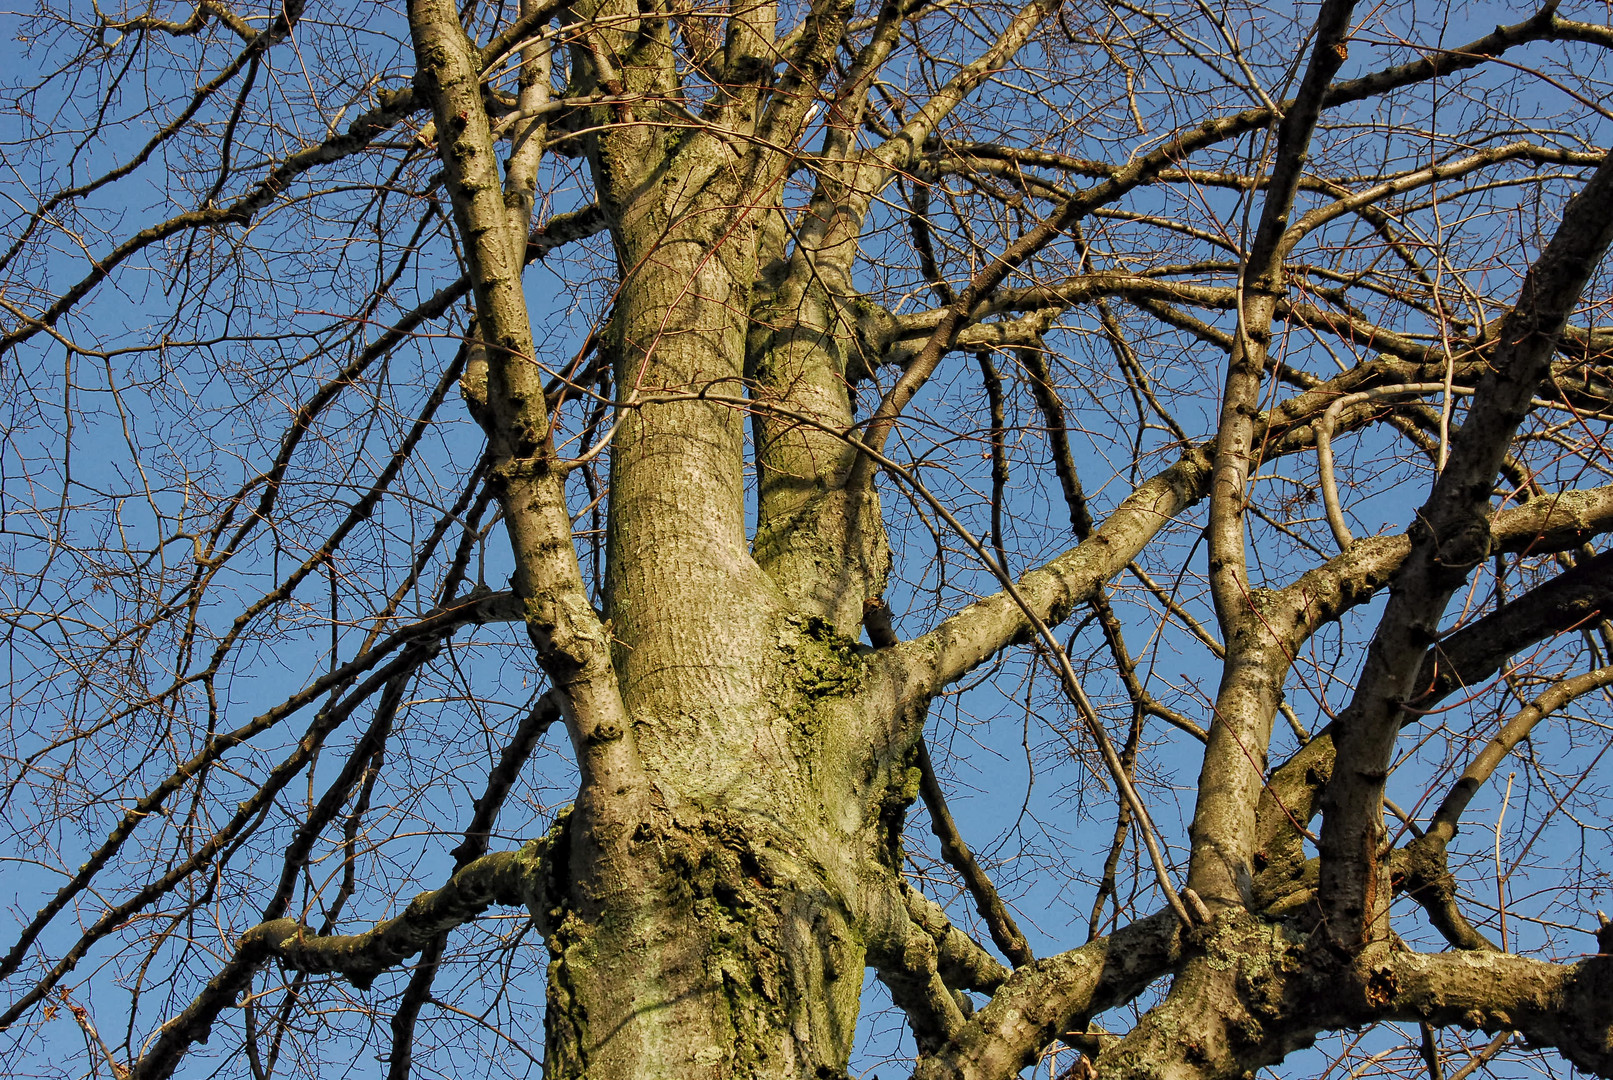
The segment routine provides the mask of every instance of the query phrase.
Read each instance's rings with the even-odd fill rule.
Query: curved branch
[[[1561,680],[1535,697],[1527,706],[1507,721],[1468,765],[1441,803],[1426,836],[1437,832],[1446,839],[1455,834],[1460,817],[1478,790],[1502,762],[1523,739],[1527,738],[1539,722],[1581,696],[1613,685],[1613,665],[1607,665],[1579,675]]]
[[[1457,884],[1448,867],[1446,839],[1431,829],[1395,853],[1391,860],[1393,882],[1397,892],[1407,895],[1422,907],[1431,924],[1453,948],[1465,951],[1497,951],[1498,947],[1472,925],[1458,903]]]
[[[0,354],[7,351],[54,325],[60,318],[131,256],[163,239],[189,229],[248,224],[257,213],[274,203],[299,176],[318,166],[335,162],[361,151],[404,118],[426,107],[410,87],[393,92],[381,91],[377,107],[359,116],[344,132],[287,156],[248,192],[224,206],[207,205],[175,216],[138,232],[93,261],[93,269],[43,311],[0,336]],[[287,4],[287,11],[277,17],[274,29],[264,31],[238,58],[230,69],[261,53],[260,40],[265,48],[285,33],[288,14],[292,22],[301,5]],[[482,56],[481,72],[502,56],[491,52]],[[462,279],[464,285],[453,299],[468,292],[468,280]],[[63,195],[78,195],[94,189],[86,187]],[[144,160],[143,156],[130,163],[130,169]],[[196,105],[206,99],[199,90]],[[52,202],[39,212],[47,215]],[[190,116],[186,112],[175,124]]]
[[[1354,540],[1344,521],[1335,480],[1331,437],[1340,413],[1347,407],[1382,397],[1443,392],[1447,389],[1443,383],[1417,383],[1375,388],[1344,396],[1329,406],[1323,416],[1313,424],[1317,448],[1319,473],[1327,520],[1341,552],[1347,550]],[[1451,386],[1449,393],[1467,395],[1473,393],[1472,388]]]
[[[1075,950],[1047,958],[1015,972],[986,1005],[957,1032],[943,1049],[920,1060],[914,1074],[916,1080],[993,1078],[1017,1075],[1049,1042],[1072,1029],[1084,1029],[1092,1016],[1133,999],[1157,978],[1168,973],[1181,958],[1181,924],[1173,912],[1166,909]]]
[[[283,918],[261,923],[243,934],[230,961],[179,1016],[167,1022],[148,1052],[133,1067],[127,1080],[167,1080],[192,1044],[205,1043],[220,1012],[233,1005],[259,966],[272,959],[307,974],[339,974],[360,989],[366,989],[375,977],[417,952],[436,936],[469,922],[494,904],[513,906],[530,905],[542,872],[545,841],[532,841],[521,850],[486,855],[458,870],[444,887],[417,895],[402,913],[359,934],[319,936],[295,919]]]

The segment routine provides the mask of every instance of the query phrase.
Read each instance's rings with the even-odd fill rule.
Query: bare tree
[[[7,681],[3,1063],[10,1075],[253,1076],[537,1074],[553,1077],[844,1077],[886,1052],[917,1077],[1242,1077],[1268,1066],[1321,1077],[1576,1068],[1613,1077],[1613,968],[1595,910],[1609,880],[1613,354],[1608,5],[1477,14],[1471,5],[1290,5],[972,0],[637,2],[82,5],[65,0],[10,19],[0,329],[7,394],[0,462]],[[906,1026],[897,1050],[857,1049],[858,1015],[885,993]]]

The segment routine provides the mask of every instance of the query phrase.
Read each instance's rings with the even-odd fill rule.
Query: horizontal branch
[[[148,1052],[134,1065],[127,1080],[167,1080],[191,1045],[206,1042],[219,1012],[233,1005],[258,967],[270,960],[308,974],[340,974],[360,989],[367,989],[375,977],[416,953],[438,935],[469,922],[493,905],[530,906],[542,869],[545,841],[530,842],[522,850],[488,854],[462,867],[442,888],[417,895],[402,913],[359,934],[319,936],[296,919],[284,918],[258,924],[240,937],[234,955],[184,1012],[166,1024]]]
[[[1208,268],[1190,264],[1143,275],[1105,270],[1046,284],[1001,289],[975,305],[959,321],[958,337],[944,347],[949,351],[961,350],[963,335],[975,328],[1005,326],[1004,334],[1015,335],[1012,325],[985,321],[997,315],[1025,311],[1051,322],[1059,313],[1074,306],[1119,296],[1175,325],[1183,319],[1171,316],[1173,303],[1229,313],[1237,309],[1238,291],[1234,285],[1207,285],[1163,277],[1163,273],[1201,274]],[[1333,335],[1340,340],[1415,363],[1441,362],[1446,358],[1443,346],[1405,336],[1335,305],[1329,308],[1280,298],[1273,306],[1274,320]],[[894,317],[884,322],[886,336],[879,342],[891,352],[882,362],[902,363],[908,360],[942,322],[952,317],[950,309],[927,309]],[[1451,343],[1456,353],[1469,354],[1477,342],[1456,340]],[[1328,296],[1327,290],[1313,286],[1308,293]],[[1229,264],[1214,268],[1229,275],[1234,268]],[[1472,363],[1473,357],[1464,355],[1462,363]],[[1305,267],[1289,268],[1302,275]]]
[[[1422,1020],[1437,1026],[1453,1026],[1490,1032],[1519,1031],[1537,1046],[1553,1046],[1577,1067],[1604,1077],[1613,1075],[1613,957],[1597,956],[1569,966],[1498,952],[1453,952],[1433,954],[1395,952],[1373,969],[1368,986],[1369,994],[1380,994],[1379,1019]]]
[[[1068,198],[1068,191],[1058,194],[1050,184],[1022,171],[1027,168],[1041,168],[1102,180],[1119,174],[1124,166],[1112,162],[1073,157],[1039,148],[1000,144],[951,142],[927,154],[923,165],[927,171],[968,175],[979,172],[1035,187],[1048,197]],[[1154,175],[1158,182],[1246,191],[1265,189],[1270,179],[1265,173],[1244,173],[1202,168],[1164,168]],[[1483,151],[1479,164],[1502,160],[1524,160],[1537,164],[1595,165],[1601,155],[1520,141]],[[1361,177],[1332,177],[1306,176],[1299,180],[1300,189],[1339,197],[1345,184],[1360,182]],[[1389,184],[1416,186],[1431,170],[1424,167],[1371,178],[1376,188]],[[1344,197],[1359,206],[1362,198],[1352,194]],[[1363,192],[1366,201],[1379,197]],[[1431,178],[1444,178],[1436,173]]]
[[[415,896],[404,912],[360,934],[316,936],[304,925],[293,919],[275,920],[248,931],[268,939],[268,953],[286,966],[311,974],[336,973],[360,989],[366,989],[376,977],[419,951],[431,938],[473,920],[491,905],[522,906],[535,896],[544,843],[538,840],[520,850],[487,854],[458,870],[444,887]]]

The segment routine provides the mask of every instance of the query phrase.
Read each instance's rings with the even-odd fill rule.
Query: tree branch
[[[943,857],[962,877],[999,950],[1018,968],[1034,961],[1027,942],[984,870],[979,865],[961,836],[947,806],[925,740],[918,743],[918,764],[920,771],[920,789],[930,818],[932,829],[939,842]]]
[[[1438,624],[1449,598],[1491,549],[1490,500],[1493,482],[1512,437],[1547,372],[1568,316],[1613,238],[1613,159],[1610,155],[1564,211],[1561,227],[1524,278],[1519,302],[1503,321],[1491,369],[1479,381],[1473,406],[1453,441],[1449,460],[1410,532],[1412,552],[1396,574],[1388,602],[1338,737],[1339,762],[1324,796],[1321,894],[1328,933],[1336,946],[1350,952],[1387,933],[1387,853],[1381,853],[1383,787],[1405,701],[1426,647],[1438,638]]]
[[[1066,1031],[1085,1028],[1091,1017],[1130,1000],[1177,963],[1182,945],[1180,923],[1174,913],[1166,909],[1073,951],[1046,958],[1015,972],[976,1015],[968,1020],[945,1047],[919,1061],[914,1080],[983,1080],[1014,1076],[1034,1060],[1039,1051]]]
[[[452,0],[410,0],[409,21],[420,72],[417,83],[437,119],[438,146],[460,236],[464,239],[477,317],[473,362],[486,363],[487,408],[479,419],[488,435],[493,483],[500,496],[516,566],[513,580],[538,657],[556,686],[567,694],[567,713],[585,775],[596,769],[616,769],[623,783],[643,773],[610,656],[609,635],[589,601],[577,561],[565,499],[564,472],[555,460],[546,397],[534,356],[531,322],[521,281],[523,256],[508,243],[509,219],[481,86],[481,54],[469,43]]]
[[[527,906],[533,897],[545,854],[543,841],[533,841],[520,850],[486,855],[463,867],[442,888],[417,895],[404,912],[359,934],[319,936],[294,919],[284,918],[258,924],[240,937],[234,955],[185,1010],[167,1023],[147,1053],[133,1067],[128,1080],[167,1080],[192,1044],[205,1043],[220,1012],[233,1005],[259,966],[273,958],[286,966],[310,974],[338,973],[360,989],[367,989],[375,977],[415,953],[439,934],[471,921],[492,905]]]
[[[1577,1067],[1600,1076],[1613,1075],[1613,958],[1596,957],[1568,966],[1499,952],[1455,952],[1436,954],[1393,952],[1371,969],[1368,992],[1379,996],[1375,1016],[1494,1032],[1512,1030],[1522,1032],[1533,1044],[1555,1047]]]
[[[498,762],[490,772],[482,795],[473,802],[474,814],[464,833],[462,841],[449,853],[454,856],[456,872],[485,854],[492,829],[506,797],[531,753],[548,730],[561,716],[559,696],[551,691],[541,696],[503,748]],[[392,1047],[388,1059],[388,1080],[407,1080],[412,1057],[414,1027],[420,1008],[429,997],[432,983],[445,948],[448,934],[444,931],[421,948],[422,959],[413,972],[391,1020]]]
[[[1169,521],[1203,496],[1207,487],[1209,455],[1203,447],[1192,447],[1177,462],[1137,488],[1094,531],[1088,540],[1018,579],[1018,590],[1037,615],[1051,623],[1061,622],[1076,606],[1092,597],[1101,584],[1124,568]],[[1026,639],[1031,629],[1017,603],[1004,591],[969,605],[925,634],[898,647],[907,664],[909,681],[929,695],[968,673],[1013,641]]]
[[[1402,714],[1408,723],[1458,689],[1474,686],[1494,676],[1505,657],[1583,622],[1591,605],[1602,605],[1608,586],[1591,569],[1582,574],[1562,574],[1503,607],[1448,635],[1424,657],[1414,684],[1416,713]],[[1302,831],[1316,814],[1318,800],[1335,767],[1337,723],[1316,734],[1306,745],[1270,773],[1256,815],[1256,901],[1262,907],[1290,890],[1303,871]],[[1296,650],[1316,629],[1375,596],[1411,554],[1411,538],[1403,535],[1358,540],[1351,549],[1285,587],[1271,605],[1298,613],[1288,644]],[[1492,550],[1541,554],[1574,548],[1613,529],[1613,490],[1612,486],[1564,493],[1497,513],[1491,522]]]
[[[1613,550],[1589,558],[1440,639],[1426,654],[1413,684],[1413,707],[1427,708],[1456,690],[1477,687],[1495,675],[1508,658],[1534,643],[1587,624],[1613,611]],[[1519,551],[1515,539],[1508,544],[1508,529],[1494,529],[1496,547]],[[1556,501],[1549,498],[1532,502],[1522,509]],[[1498,522],[1517,510],[1496,515]],[[1550,551],[1549,545],[1533,551]]]

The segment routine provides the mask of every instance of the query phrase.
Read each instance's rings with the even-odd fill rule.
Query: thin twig
[[[1334,401],[1312,427],[1316,438],[1321,487],[1328,522],[1341,551],[1347,550],[1354,539],[1344,522],[1335,481],[1331,438],[1334,427],[1343,409],[1367,401],[1383,397],[1440,392],[1459,395],[1473,394],[1473,389],[1440,383],[1408,383],[1376,388],[1347,395]]]

